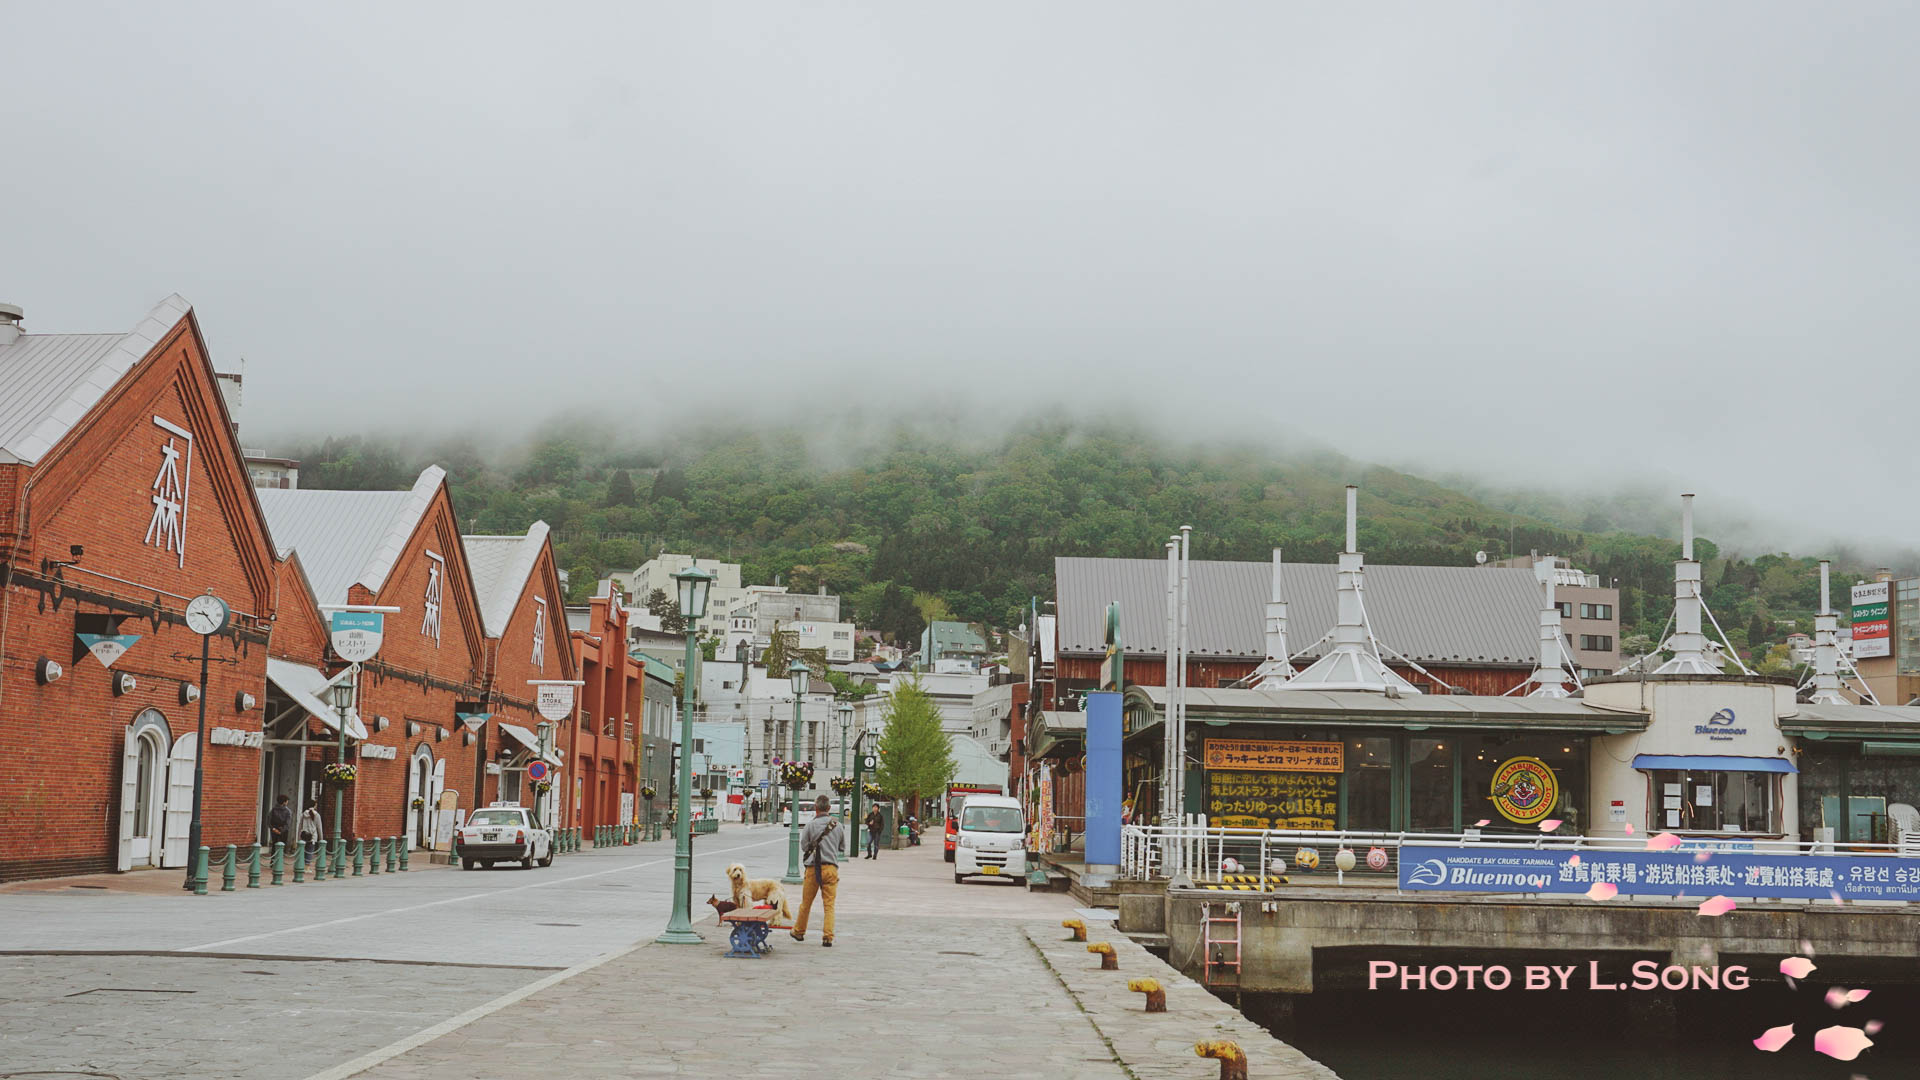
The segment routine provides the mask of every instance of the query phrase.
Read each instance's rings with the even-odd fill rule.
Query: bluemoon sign
[[[1706,898],[1717,895],[1733,897],[1920,901],[1920,858],[1713,852],[1702,862],[1695,852],[1408,846],[1400,850],[1399,887],[1406,891],[1529,893],[1583,895],[1597,883],[1614,883],[1622,895]]]

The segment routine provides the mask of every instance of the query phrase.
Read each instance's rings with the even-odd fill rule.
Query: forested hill
[[[823,586],[848,598],[861,624],[906,635],[917,613],[1011,627],[1023,621],[1029,596],[1050,596],[1055,556],[1160,557],[1166,536],[1182,524],[1193,524],[1196,559],[1266,560],[1275,544],[1292,560],[1332,561],[1344,534],[1343,484],[1360,484],[1360,542],[1372,562],[1471,566],[1475,553],[1552,552],[1621,585],[1625,632],[1657,633],[1669,609],[1675,541],[1618,532],[1584,533],[1511,516],[1439,484],[1328,454],[1283,456],[1249,449],[1194,449],[1140,430],[1096,431],[1069,424],[1031,424],[975,445],[899,429],[856,450],[810,441],[797,431],[708,431],[649,446],[607,451],[598,432],[549,432],[510,453],[482,452],[471,439],[407,446],[353,437],[286,449],[301,465],[303,487],[402,488],[430,462],[446,467],[464,529],[480,533],[519,532],[536,520],[547,521],[578,596],[611,570],[630,570],[661,549],[742,562],[748,584],[781,580],[800,590]],[[1778,556],[1728,561],[1705,541],[1710,600],[1741,646],[1750,622],[1758,638],[1776,640],[1814,605],[1812,561]]]

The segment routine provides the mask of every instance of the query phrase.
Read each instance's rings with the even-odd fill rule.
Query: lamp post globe
[[[692,876],[691,813],[692,729],[696,671],[697,622],[704,617],[713,576],[694,567],[673,575],[678,587],[678,612],[685,624],[686,643],[682,685],[682,712],[676,795],[674,882],[673,904],[668,925],[655,941],[668,944],[697,944],[703,940],[692,930],[691,913]]]
[[[802,660],[796,659],[789,666],[789,676],[794,702],[794,717],[791,742],[791,760],[798,761],[803,698],[808,686],[809,667]],[[790,797],[789,864],[786,875],[782,879],[783,884],[803,884],[803,875],[800,862],[799,789],[796,784],[789,787]]]

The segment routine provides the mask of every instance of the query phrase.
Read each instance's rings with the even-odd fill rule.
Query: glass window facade
[[[1455,824],[1455,773],[1454,762],[1456,739],[1412,737],[1407,740],[1408,828],[1416,832],[1453,832]]]
[[[1650,798],[1650,830],[1779,834],[1780,774],[1755,772],[1728,772],[1705,770],[1649,770]]]
[[[1382,735],[1346,738],[1344,786],[1345,806],[1344,827],[1350,830],[1386,831],[1395,828],[1392,818],[1392,779],[1393,739]]]

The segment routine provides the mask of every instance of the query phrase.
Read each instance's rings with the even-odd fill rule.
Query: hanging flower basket
[[[704,801],[712,799],[714,794],[713,789],[703,787],[699,793],[699,797]]]
[[[424,809],[426,805],[425,799],[421,797],[414,797],[410,803],[410,808],[414,810]]]
[[[543,795],[551,791],[553,786],[551,781],[543,780],[537,780],[532,782],[531,787],[536,794]]]
[[[655,798],[657,794],[656,789],[650,786],[647,786],[642,788],[640,793],[643,799],[650,802]]]
[[[863,786],[863,793],[867,798],[878,801],[890,801],[878,784],[869,783]]]
[[[326,782],[342,786],[352,784],[356,778],[356,766],[352,764],[337,763],[324,766],[323,771],[323,778]]]
[[[783,786],[796,791],[808,789],[812,786],[814,768],[812,762],[785,762],[780,767],[780,773]]]
[[[855,786],[853,779],[849,777],[835,777],[830,782],[830,787],[835,793],[843,796],[851,794]]]

